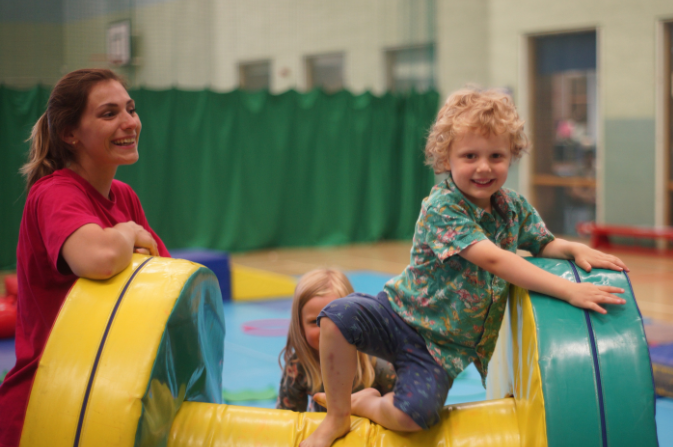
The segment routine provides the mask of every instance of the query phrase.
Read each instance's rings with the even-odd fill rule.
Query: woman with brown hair
[[[138,160],[138,142],[141,126],[134,104],[119,77],[109,69],[82,69],[65,75],[53,89],[45,112],[36,123],[32,131],[29,160],[20,171],[26,176],[28,193],[20,228],[17,252],[18,306],[15,345],[17,362],[0,387],[0,447],[18,446],[32,384],[43,349],[67,292],[78,278],[105,279],[112,277],[128,266],[134,251],[151,255],[170,256],[162,241],[150,228],[138,197],[128,185],[114,179],[118,166],[133,164]]]

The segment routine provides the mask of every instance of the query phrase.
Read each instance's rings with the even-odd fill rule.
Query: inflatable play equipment
[[[4,279],[5,291],[5,295],[0,297],[0,339],[14,337],[15,331],[17,313],[16,306],[16,300],[18,293],[17,275],[5,275]]]
[[[171,250],[171,257],[178,259],[184,259],[205,266],[214,273],[218,280],[223,301],[231,301],[232,297],[231,270],[229,255],[225,252],[214,250],[193,248],[189,249]]]
[[[240,407],[220,404],[224,330],[222,304],[216,278],[208,269],[187,261],[134,255],[132,266],[108,281],[79,280],[68,295],[47,343],[32,390],[20,446],[54,446],[295,446],[315,429],[325,414]],[[389,431],[363,418],[352,417],[352,431],[334,446],[634,446],[657,446],[652,375],[642,323],[627,276],[623,273],[596,270],[588,275],[567,261],[532,259],[538,266],[568,279],[624,287],[627,305],[610,307],[607,315],[585,312],[560,301],[514,288],[510,294],[509,308],[496,357],[490,365],[493,400],[445,407],[441,423],[427,431],[408,434]]]
[[[223,301],[243,301],[266,300],[274,298],[283,298],[293,295],[296,285],[296,281],[293,277],[244,266],[231,264],[227,253],[215,250],[193,248],[192,249],[171,250],[172,257],[186,260],[203,265],[212,271],[218,279]]]

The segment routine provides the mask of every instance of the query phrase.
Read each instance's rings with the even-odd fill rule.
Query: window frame
[[[395,89],[395,79],[393,75],[394,57],[398,53],[402,51],[421,49],[428,49],[434,56],[431,61],[431,75],[428,90],[437,89],[437,69],[436,46],[435,42],[426,42],[428,43],[400,46],[387,48],[384,50],[385,76],[385,83],[387,91],[401,93]]]
[[[304,66],[306,78],[306,90],[309,91],[317,87],[319,87],[329,93],[341,90],[346,88],[346,53],[342,51],[333,51],[335,52],[318,53],[304,56]],[[316,86],[315,82],[314,65],[314,61],[323,57],[341,57],[341,88],[333,90],[331,89],[326,89],[322,86]]]
[[[258,60],[242,61],[238,63],[239,85],[239,89],[244,90],[249,90],[254,91],[262,89],[266,89],[270,91],[272,87],[272,83],[273,79],[272,72],[273,74],[272,67],[273,67],[271,59],[256,59]],[[265,63],[268,67],[268,86],[252,90],[246,83],[247,78],[246,73],[246,69],[256,65],[260,65]]]

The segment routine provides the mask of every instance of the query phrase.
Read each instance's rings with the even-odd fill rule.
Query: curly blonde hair
[[[438,113],[437,118],[430,131],[425,148],[426,164],[430,165],[436,173],[446,172],[445,168],[453,142],[466,133],[472,131],[478,132],[485,136],[507,134],[510,140],[510,150],[514,160],[520,158],[523,152],[528,146],[528,139],[524,132],[524,121],[520,118],[510,96],[496,89],[486,90],[479,90],[475,88],[465,88],[452,93],[448,98]]]

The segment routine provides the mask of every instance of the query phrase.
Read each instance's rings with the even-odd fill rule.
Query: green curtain
[[[0,269],[7,269],[14,268],[16,263],[16,250],[20,223],[26,196],[25,191],[25,182],[18,169],[27,161],[28,144],[25,140],[29,137],[33,125],[45,110],[50,88],[37,87],[24,91],[11,90],[0,84]]]
[[[433,172],[423,164],[423,150],[426,134],[438,110],[438,92],[375,96],[370,93],[355,95],[345,90],[331,95],[318,90],[305,93],[289,91],[275,96],[266,91],[217,93],[211,91],[155,90],[141,89],[130,91],[143,124],[139,148],[140,162],[118,170],[117,178],[130,184],[139,196],[151,225],[169,248],[204,247],[233,252],[274,247],[332,245],[388,239],[411,239],[422,199],[433,185]],[[26,157],[28,131],[44,109],[49,91],[41,86],[25,92],[0,87],[0,146],[2,231],[0,235],[0,266],[14,265],[18,229],[25,196],[23,182],[17,172]]]

